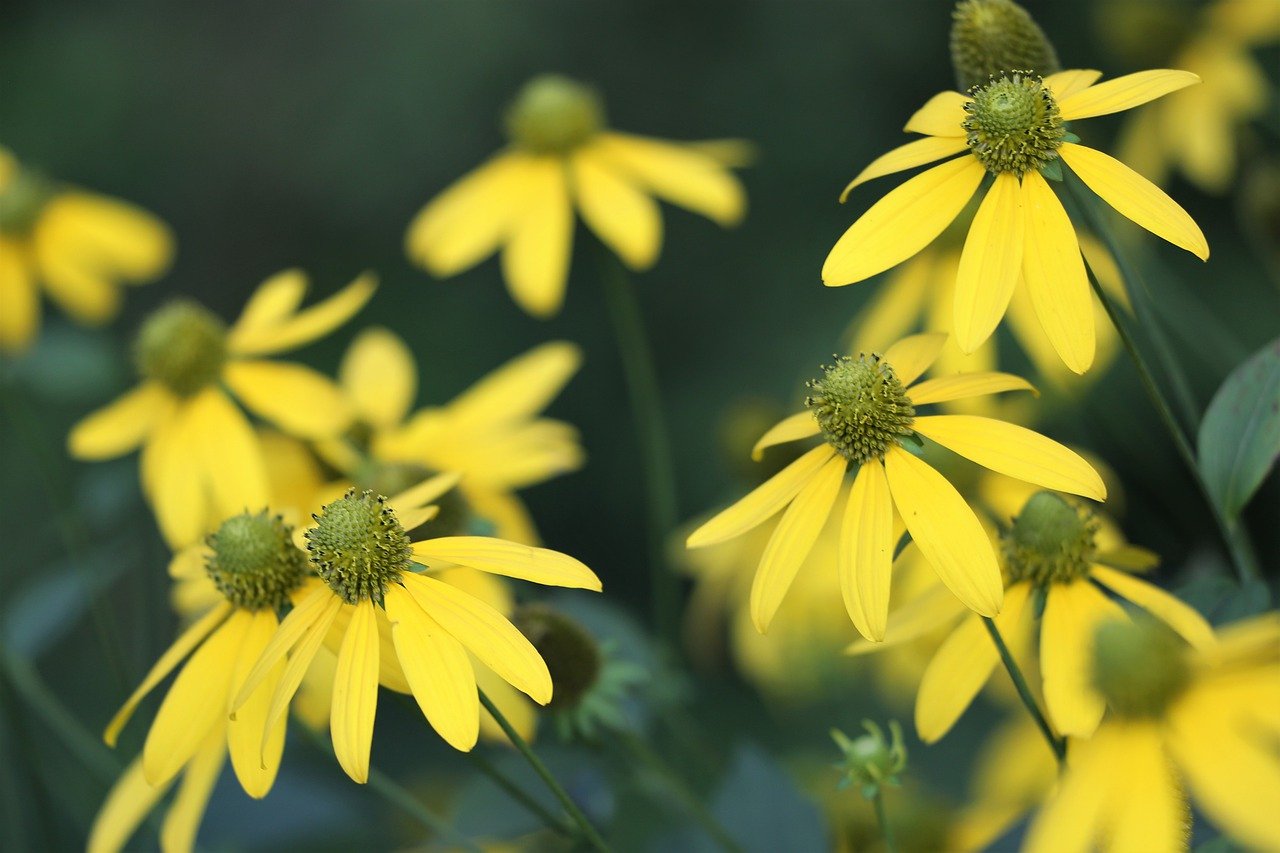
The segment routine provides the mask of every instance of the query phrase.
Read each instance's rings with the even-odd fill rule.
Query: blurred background
[[[881,281],[825,290],[817,272],[832,243],[883,189],[837,204],[840,188],[870,160],[901,142],[904,119],[934,92],[955,86],[946,46],[951,2],[708,1],[611,3],[473,0],[190,4],[5,1],[0,7],[0,145],[51,175],[147,207],[177,234],[177,260],[163,281],[131,291],[120,319],[101,331],[74,327],[50,309],[39,344],[22,358],[0,358],[5,401],[0,448],[0,617],[8,679],[1,699],[0,786],[11,838],[48,848],[77,848],[110,783],[141,737],[110,754],[95,736],[172,635],[177,621],[167,606],[166,550],[139,495],[134,457],[88,466],[65,457],[68,426],[133,384],[128,342],[145,313],[181,293],[231,319],[262,278],[292,265],[311,272],[316,295],[329,294],[367,268],[380,274],[382,289],[355,321],[298,356],[329,374],[359,327],[384,324],[411,344],[422,376],[419,404],[442,404],[488,371],[546,339],[581,344],[586,362],[549,412],[581,429],[587,466],[524,492],[547,545],[580,557],[604,579],[605,597],[555,599],[645,667],[679,723],[650,732],[721,821],[753,849],[824,849],[839,835],[848,849],[874,849],[875,831],[854,791],[836,792],[830,726],[856,732],[863,717],[902,719],[912,757],[906,790],[888,801],[904,815],[904,848],[932,849],[951,810],[964,800],[975,754],[1006,712],[999,702],[976,707],[940,745],[923,748],[910,735],[912,683],[892,689],[865,664],[825,661],[803,691],[743,675],[740,658],[707,645],[692,651],[698,665],[680,673],[659,661],[643,636],[647,599],[643,471],[589,240],[579,241],[564,312],[546,323],[526,317],[508,298],[494,259],[443,283],[409,264],[402,247],[407,222],[426,201],[504,144],[500,114],[525,79],[551,70],[598,85],[613,128],[676,140],[743,137],[758,147],[758,160],[742,173],[751,205],[745,223],[731,231],[665,205],[666,239],[660,263],[637,280],[674,439],[681,518],[695,518],[747,488],[745,426],[789,412]],[[1178,177],[1166,186],[1202,226],[1214,253],[1207,265],[1152,238],[1140,240],[1149,282],[1201,408],[1233,367],[1276,335],[1280,310],[1280,119],[1273,91],[1264,113],[1239,130],[1240,173],[1226,193],[1209,193]],[[1046,390],[1037,429],[1105,460],[1123,488],[1123,525],[1129,539],[1163,556],[1156,578],[1216,619],[1240,611],[1214,524],[1122,356],[1074,397]],[[200,843],[212,849],[387,849],[422,843],[422,830],[376,795],[348,783],[331,759],[295,737],[278,786],[266,801],[251,802],[225,777],[205,821]],[[1196,27],[1202,4],[1186,2],[1031,3],[1025,4],[1054,42],[1065,67],[1101,68],[1108,77],[1169,63]],[[375,736],[374,761],[474,836],[509,840],[537,826],[407,709],[388,702]],[[564,744],[545,726],[537,747],[624,849],[699,849],[708,845],[677,801],[614,753]],[[1272,476],[1245,513],[1270,580],[1280,571],[1280,486]],[[16,683],[49,690],[69,715],[62,719],[17,698]],[[1119,121],[1109,116],[1078,129],[1086,143],[1111,151]],[[1280,51],[1267,43],[1250,50],[1275,85]],[[1001,369],[1029,372],[1020,349],[1001,338]],[[492,757],[518,779],[528,772],[501,748]],[[155,846],[149,826],[134,842]]]

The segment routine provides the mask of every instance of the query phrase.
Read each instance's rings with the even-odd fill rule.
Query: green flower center
[[[806,383],[811,392],[804,403],[813,413],[820,426],[824,439],[846,459],[859,464],[874,459],[881,459],[890,447],[912,432],[914,409],[892,367],[877,354],[861,354],[857,357],[837,356],[835,364],[822,366],[824,376]]]
[[[292,530],[279,515],[270,515],[265,510],[257,513],[244,513],[226,520],[206,541],[212,551],[206,562],[207,573],[220,592],[236,606],[251,609],[281,609],[287,602],[290,594],[301,582],[307,570],[307,555],[292,542]]]
[[[31,231],[46,205],[56,193],[55,185],[39,173],[24,169],[17,169],[13,176],[0,190],[0,233],[12,235],[26,235]]]
[[[1027,501],[1009,529],[1002,534],[1002,548],[1007,568],[1014,581],[1028,580],[1040,586],[1056,583],[1068,583],[1087,576],[1097,552],[1095,538],[1100,525],[1092,512],[1082,506],[1078,506],[1051,492],[1038,492]]]
[[[1133,719],[1160,718],[1191,681],[1191,672],[1186,643],[1164,624],[1151,617],[1142,616],[1131,622],[1116,620],[1099,626],[1095,639],[1093,679],[1095,686],[1118,715]]]
[[[178,299],[155,311],[145,320],[135,341],[135,359],[139,373],[146,378],[159,381],[179,396],[189,396],[216,382],[220,376],[227,357],[226,326],[218,317],[194,301]]]
[[[985,82],[995,76],[1018,69],[1025,69],[1040,75],[1055,73],[1061,69],[1054,47],[1027,11],[1010,0],[964,0],[955,7],[950,38],[951,57],[959,88],[963,90]]]
[[[595,90],[570,78],[558,75],[542,75],[527,82],[508,109],[505,118],[508,135],[520,147],[539,154],[562,154],[572,150],[597,133],[604,124],[603,104]]]
[[[995,174],[1010,172],[1020,177],[1031,170],[1039,171],[1059,156],[1057,152],[1066,133],[1056,101],[1047,86],[1030,72],[1014,71],[992,79],[969,90],[971,101],[965,104],[967,115],[963,123],[969,148],[988,171]]]
[[[342,497],[325,506],[316,518],[317,525],[306,532],[307,548],[316,571],[336,595],[353,605],[369,598],[381,606],[388,585],[397,581],[410,565],[411,548],[408,536],[384,497],[367,490],[359,492],[352,488]]]

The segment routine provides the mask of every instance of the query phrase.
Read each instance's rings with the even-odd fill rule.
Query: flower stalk
[[[982,617],[983,622],[996,647],[1002,662],[1021,700],[1031,715],[1053,753],[1060,767],[1065,766],[1066,752],[1066,740],[1055,734],[1036,700],[993,619],[986,617]]]

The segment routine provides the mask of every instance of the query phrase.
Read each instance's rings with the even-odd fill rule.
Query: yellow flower
[[[174,242],[167,226],[149,213],[126,203],[55,182],[20,166],[10,152],[0,146],[0,351],[20,352],[34,340],[40,321],[40,287],[78,322],[99,326],[117,315],[121,299],[120,284],[143,284],[162,275],[170,264]]]
[[[922,553],[950,590],[967,606],[988,617],[1000,613],[1003,589],[994,551],[975,514],[949,481],[904,446],[925,437],[987,468],[1043,486],[1104,500],[1106,488],[1093,468],[1071,450],[1028,429],[989,418],[964,415],[917,416],[916,407],[1000,391],[1031,389],[1026,381],[1008,374],[988,373],[943,377],[915,383],[942,350],[947,336],[935,333],[904,338],[883,353],[840,358],[810,385],[807,410],[783,420],[760,439],[755,449],[821,435],[823,441],[769,480],[700,527],[686,540],[689,548],[705,547],[740,536],[786,508],[764,551],[752,585],[750,608],[755,628],[764,633],[832,511],[847,469],[856,473],[843,516],[837,569],[846,609],[858,630],[873,641],[883,639],[888,612],[895,508]]]
[[[1108,624],[1098,635],[1094,677],[1107,698],[1112,713],[1088,742],[1072,742],[1068,752],[1069,765],[1056,793],[1033,822],[1025,842],[1028,853],[1141,850],[1155,852],[1185,850],[1189,812],[1183,791],[1221,831],[1251,849],[1280,851],[1280,823],[1276,819],[1276,804],[1280,802],[1280,761],[1275,748],[1280,732],[1280,615],[1274,612],[1222,629],[1217,645],[1191,650],[1156,623]]]
[[[418,377],[412,354],[400,339],[386,329],[376,328],[363,331],[347,351],[339,372],[340,387],[355,416],[355,442],[330,440],[318,443],[317,450],[348,479],[337,485],[336,497],[350,484],[390,494],[434,472],[454,472],[463,476],[458,488],[444,500],[462,505],[442,508],[445,515],[470,516],[493,524],[496,536],[537,545],[537,532],[525,506],[513,491],[580,468],[584,457],[576,428],[559,420],[537,417],[582,364],[580,348],[568,342],[548,342],[496,369],[446,405],[409,412],[417,393]]]
[[[183,775],[179,792],[162,825],[161,844],[167,850],[191,850],[213,786],[228,755],[242,787],[251,797],[263,798],[273,785],[283,752],[285,729],[283,716],[267,722],[268,701],[277,682],[286,674],[284,664],[272,667],[250,688],[244,687],[248,673],[277,630],[277,612],[302,582],[307,568],[306,554],[292,542],[292,531],[279,517],[263,512],[230,517],[209,540],[205,572],[220,594],[220,602],[184,631],[159,659],[107,727],[103,738],[111,747],[141,700],[175,669],[182,666],[151,724],[140,759],[131,765],[112,789],[91,830],[88,847],[93,853],[120,850],[179,774]],[[231,697],[246,693],[234,717],[229,719]]]
[[[631,269],[644,270],[656,262],[662,242],[662,220],[654,196],[702,214],[725,226],[737,224],[746,209],[743,188],[726,166],[741,159],[740,146],[722,143],[705,146],[669,142],[616,132],[606,128],[601,101],[592,88],[560,76],[546,74],[527,83],[507,113],[507,130],[512,144],[481,167],[468,174],[427,205],[409,226],[405,244],[410,258],[438,277],[450,276],[470,267],[501,248],[503,274],[512,297],[525,311],[540,318],[555,315],[561,307],[570,260],[576,208],[590,229]]]
[[[1095,85],[1100,72],[1072,69],[1040,78],[1012,72],[963,94],[951,91],[938,94],[911,117],[904,130],[925,135],[876,159],[848,185],[844,195],[863,182],[965,152],[914,177],[879,200],[849,228],[832,249],[821,272],[825,284],[833,287],[861,281],[906,261],[932,242],[964,209],[989,173],[992,178],[968,232],[957,273],[953,309],[953,331],[962,352],[971,353],[989,337],[1005,313],[1019,279],[1025,282],[1030,303],[1053,348],[1071,371],[1083,374],[1093,362],[1095,347],[1092,300],[1074,226],[1050,185],[1062,161],[1095,193],[1121,214],[1168,241],[1206,260],[1209,250],[1202,233],[1190,216],[1161,190],[1117,160],[1075,142],[1062,122],[1123,111],[1199,81],[1193,73],[1168,70],[1145,71]]]
[[[469,751],[478,739],[480,718],[476,678],[468,652],[541,705],[551,700],[552,684],[547,667],[531,644],[502,614],[467,592],[436,577],[439,569],[458,566],[550,585],[600,590],[600,581],[584,564],[557,552],[487,537],[449,536],[411,543],[407,532],[433,518],[438,508],[427,505],[456,483],[456,477],[442,474],[391,499],[353,490],[325,507],[305,536],[312,565],[320,577],[307,581],[232,703],[233,710],[250,700],[259,683],[281,665],[286,673],[272,692],[268,724],[282,717],[299,684],[334,626],[342,634],[334,677],[330,730],[336,758],[350,777],[363,784],[367,779],[379,684],[385,663],[395,662],[428,721],[450,745]],[[390,643],[378,628],[380,611],[391,624]],[[414,571],[414,563],[428,567],[427,571]]]
[[[344,430],[352,415],[332,381],[304,365],[258,358],[299,347],[330,332],[362,308],[377,286],[371,275],[362,276],[335,295],[305,310],[298,310],[308,285],[303,273],[291,269],[266,280],[251,297],[239,319],[228,329],[217,316],[192,301],[173,302],[157,311],[143,324],[134,347],[141,385],[79,422],[67,437],[70,454],[88,461],[115,458],[141,446],[141,486],[156,514],[161,532],[174,549],[198,540],[211,520],[267,503],[267,485],[260,447],[250,423],[235,401],[286,431],[307,438],[326,438]]]

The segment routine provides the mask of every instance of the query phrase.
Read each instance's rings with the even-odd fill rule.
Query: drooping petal
[[[334,381],[302,364],[259,360],[237,360],[229,363],[224,370],[225,379],[235,394],[248,408],[285,431],[302,438],[319,439],[332,437],[342,432],[351,423],[352,411]]]
[[[1069,736],[1089,737],[1094,733],[1105,709],[1105,701],[1092,684],[1093,649],[1098,626],[1109,620],[1127,620],[1123,610],[1085,580],[1070,583],[1051,585],[1047,595],[1041,630],[1040,653],[1044,695],[1048,717],[1058,731]]]
[[[194,850],[199,828],[227,755],[222,726],[208,734],[198,751],[187,765],[174,800],[165,816],[160,832],[161,850],[178,853]]]
[[[558,313],[563,301],[572,247],[574,220],[564,163],[559,157],[541,157],[531,160],[525,168],[528,189],[523,210],[513,223],[502,256],[502,269],[511,296],[526,312],[543,319]]]
[[[124,849],[137,829],[156,805],[168,791],[169,785],[154,787],[145,782],[140,759],[130,764],[112,787],[91,826],[86,844],[86,853],[117,853]]]
[[[884,271],[913,256],[930,243],[958,216],[978,188],[986,171],[975,158],[962,157],[934,167],[910,179],[884,196],[862,215],[842,236],[833,247],[823,265],[822,278],[825,285],[838,286],[858,282]]]
[[[1149,583],[1120,571],[1100,565],[1094,565],[1090,573],[1093,578],[1116,593],[1141,607],[1166,623],[1195,648],[1202,649],[1211,646],[1215,641],[1213,630],[1207,621],[1192,607],[1176,597]]]
[[[988,371],[932,378],[913,386],[907,393],[914,407],[1010,391],[1027,391],[1037,394],[1036,389],[1026,379],[1007,373]]]
[[[1021,271],[1026,220],[1023,210],[1023,199],[1018,178],[1009,171],[998,174],[979,207],[966,238],[955,285],[954,318],[955,339],[962,352],[971,353],[989,337],[1003,317]]]
[[[365,599],[356,605],[340,649],[334,679],[330,726],[331,737],[336,758],[349,777],[361,784],[367,782],[372,738],[376,714],[379,665],[379,645],[375,607],[371,600]]]
[[[1021,271],[1036,315],[1046,335],[1068,368],[1082,375],[1092,364],[1095,352],[1093,300],[1073,225],[1061,204],[1043,177],[1033,170],[1023,177],[1022,194],[1027,223],[1025,252]]]
[[[432,503],[456,487],[462,476],[456,472],[445,472],[429,478],[391,497],[387,502],[391,509],[398,513],[405,513]],[[413,527],[405,527],[407,531]]]
[[[40,321],[40,299],[35,279],[25,257],[25,253],[14,241],[0,238],[0,351],[17,352],[25,349],[35,337]]]
[[[1102,75],[1101,71],[1094,70],[1072,69],[1054,73],[1043,78],[1043,82],[1050,90],[1059,102],[1063,99],[1093,85]]]
[[[381,327],[371,327],[364,330],[353,340],[344,357],[339,370],[340,385],[354,407],[359,418],[372,426],[384,429],[397,426],[407,415],[417,395],[417,371],[413,354],[402,340],[391,331]]]
[[[893,526],[893,504],[883,466],[878,460],[872,460],[860,466],[850,491],[841,528],[837,558],[837,572],[846,609],[856,628],[867,639],[878,642],[884,639],[889,612],[890,586],[894,547]]]
[[[104,271],[83,262],[75,256],[75,245],[67,241],[64,234],[53,235],[54,230],[46,217],[42,217],[33,235],[35,247],[34,255],[45,292],[67,313],[85,325],[102,325],[118,313],[122,297],[119,285]]]
[[[544,410],[582,365],[582,350],[575,344],[564,341],[552,341],[536,347],[495,369],[456,397],[445,407],[454,428],[490,429],[530,418]]]
[[[754,445],[751,454],[753,460],[758,461],[762,458],[764,450],[773,446],[817,435],[820,431],[820,427],[812,412],[807,409],[784,419],[768,430]]]
[[[825,443],[809,451],[741,499],[703,524],[688,537],[685,547],[698,549],[734,538],[761,524],[789,503],[836,453]]]
[[[1116,786],[1123,783],[1114,772],[1114,760],[1124,749],[1124,726],[1104,726],[1091,740],[1073,742],[1068,754],[1069,766],[1056,792],[1031,823],[1024,849],[1025,853],[1086,853],[1095,849],[1106,804]]]
[[[268,730],[265,723],[271,699],[285,668],[285,661],[279,661],[229,721],[227,731],[227,746],[236,776],[245,792],[252,798],[262,798],[270,791],[279,768],[285,740],[285,721],[283,717]],[[228,697],[232,700],[239,691],[244,680],[272,639],[279,623],[273,610],[263,609],[253,613],[240,650]]]
[[[209,387],[198,394],[189,404],[191,424],[200,437],[197,444],[204,468],[204,479],[209,485],[214,506],[219,516],[225,518],[250,509],[260,509],[268,503],[268,488],[265,464],[257,436],[244,414],[231,402],[220,388]]]
[[[840,196],[841,203],[845,202],[850,192],[859,185],[873,179],[923,165],[966,150],[968,145],[964,136],[941,137],[929,136],[900,146],[874,160],[847,185]]]
[[[386,611],[391,622],[396,654],[416,701],[428,721],[447,743],[462,751],[469,751],[477,742],[480,714],[476,678],[469,658],[463,646],[426,613],[402,587],[393,584],[386,590]]]
[[[746,210],[746,197],[740,181],[714,158],[695,148],[665,141],[607,131],[599,135],[594,151],[655,194],[674,204],[703,215],[723,226],[732,226],[741,220]]]
[[[1123,748],[1112,755],[1116,783],[1113,797],[1105,807],[1108,818],[1108,849],[1118,851],[1176,851],[1184,849],[1190,817],[1165,751],[1161,727],[1153,722],[1124,723]]]
[[[283,721],[290,702],[298,690],[312,662],[316,657],[342,608],[344,602],[321,584],[322,595],[318,596],[310,613],[299,626],[287,625],[288,621],[302,606],[296,607],[282,622],[275,636],[245,681],[234,701],[236,708],[250,697],[255,686],[268,676],[280,658],[279,652],[281,634],[287,640],[297,635],[297,640],[292,644],[285,668],[272,694],[265,725],[268,730]]]
[[[846,459],[834,456],[807,482],[790,504],[770,537],[761,557],[751,590],[750,605],[752,619],[759,633],[765,633],[801,565],[810,552],[832,509],[847,467]]]
[[[920,550],[942,580],[963,603],[981,615],[994,616],[1000,611],[1003,598],[1003,587],[999,568],[989,539],[973,511],[950,483],[926,463],[896,445],[885,454],[885,469],[895,506]]]
[[[944,332],[928,332],[902,338],[887,348],[883,354],[884,360],[894,368],[895,375],[904,386],[908,386],[921,376],[940,356],[949,336]]]
[[[1064,143],[1059,150],[1063,160],[1089,188],[1122,215],[1154,234],[1204,260],[1209,258],[1209,247],[1199,227],[1185,210],[1155,185],[1117,160],[1099,151],[1072,143]]]
[[[203,475],[201,439],[197,423],[193,422],[190,405],[180,403],[158,423],[144,446],[141,462],[143,488],[155,513],[159,528],[171,547],[178,548],[191,544],[204,535],[209,518],[208,497]]]
[[[553,685],[545,663],[535,648],[501,613],[479,599],[447,583],[425,575],[405,574],[402,579],[405,588],[419,607],[449,634],[506,681],[522,691],[539,704],[547,704],[552,696]]]
[[[414,559],[430,566],[433,561],[465,566],[487,572],[546,585],[599,591],[603,588],[600,580],[587,566],[574,558],[556,551],[484,536],[451,536],[426,540],[412,544]]]
[[[281,622],[267,647],[262,652],[253,668],[243,680],[231,702],[230,707],[232,714],[246,701],[280,661],[298,645],[327,610],[336,609],[330,602],[338,598],[325,585],[317,579],[294,594],[292,609]]]
[[[943,446],[991,470],[1050,489],[1080,495],[1099,501],[1106,500],[1106,488],[1100,476],[1087,461],[1066,447],[1029,429],[991,418],[966,415],[935,415],[915,418],[913,429]]]
[[[366,272],[336,293],[308,308],[286,316],[273,323],[264,323],[247,327],[236,324],[228,335],[227,344],[230,352],[243,356],[255,356],[277,353],[297,348],[326,335],[346,322],[364,307],[377,289],[378,280],[374,274]]]
[[[939,137],[964,137],[966,132],[962,125],[967,116],[964,106],[972,99],[955,91],[944,91],[935,95],[913,114],[904,127],[904,131]]]
[[[662,219],[657,204],[623,174],[619,174],[606,159],[597,155],[592,146],[577,152],[570,161],[576,197],[584,221],[632,270],[648,269],[656,261],[662,242]]]
[[[1058,105],[1063,121],[1070,121],[1124,111],[1156,99],[1172,92],[1200,82],[1200,76],[1187,71],[1156,69],[1134,73],[1093,85],[1059,98]]]
[[[35,238],[38,244],[43,238],[43,232],[56,232],[55,240],[70,262],[87,272],[114,282],[141,283],[158,277],[169,265],[173,252],[173,236],[166,225],[147,211],[123,201],[78,190],[60,192],[45,208],[36,226]]]
[[[250,296],[232,328],[236,333],[245,334],[276,326],[297,310],[306,294],[309,284],[307,275],[302,269],[292,268],[274,274],[261,283]]]
[[[173,409],[173,397],[157,382],[144,382],[106,406],[87,416],[75,425],[68,436],[67,444],[69,453],[78,459],[97,460],[117,457],[138,448],[159,422]]]

